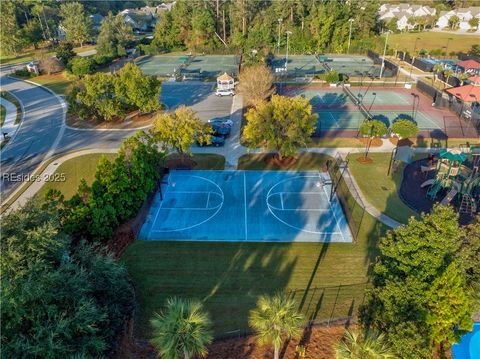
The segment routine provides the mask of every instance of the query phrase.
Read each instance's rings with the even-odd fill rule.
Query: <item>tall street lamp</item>
[[[390,32],[391,31],[387,30],[385,42],[384,47],[383,55],[382,59],[382,63],[380,72],[380,76],[378,77],[382,78],[383,73],[385,65],[385,59],[387,46],[389,34]]]
[[[410,73],[409,75],[410,79],[412,78],[413,64],[415,57],[416,50],[417,46],[417,42],[420,38],[417,37],[414,44],[414,48],[411,60],[411,64]]]
[[[412,117],[413,121],[416,121],[416,113],[418,109],[419,101],[419,96],[415,93],[412,92],[411,94],[413,98],[412,113]],[[416,105],[417,102],[417,107]]]
[[[377,94],[376,92],[372,92],[373,97],[374,96],[371,103],[369,107],[369,110],[368,111],[370,112],[375,101]]]
[[[352,26],[354,21],[354,19],[349,19],[348,22],[350,23],[349,26],[349,35],[348,40],[347,53],[349,53],[350,46],[351,42]]]
[[[290,31],[286,31],[287,38],[286,51],[286,56],[285,67],[285,71],[287,71],[288,56],[289,44],[289,36],[293,33]]]
[[[280,17],[278,20],[278,32],[277,49],[277,54],[279,54],[280,50],[280,35],[281,25],[283,20]]]
[[[453,38],[449,38],[448,37],[447,42],[445,49],[445,55],[447,58],[448,54],[448,49],[450,41],[454,39]]]

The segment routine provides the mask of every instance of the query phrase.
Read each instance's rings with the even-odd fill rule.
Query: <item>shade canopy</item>
[[[450,149],[448,150],[444,150],[440,152],[440,158],[442,159],[446,159],[450,161],[456,161],[462,163],[467,159],[467,155],[461,151],[457,149]]]

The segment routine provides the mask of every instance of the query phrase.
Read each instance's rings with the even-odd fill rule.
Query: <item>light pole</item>
[[[280,50],[280,32],[281,28],[282,20],[280,17],[278,20],[278,32],[277,49],[277,54],[279,54]]]
[[[352,26],[354,21],[354,19],[349,19],[348,22],[350,23],[349,26],[349,35],[348,40],[347,53],[349,53],[349,52],[351,41]]]
[[[377,94],[376,92],[372,92],[373,97],[374,96],[371,103],[369,107],[369,110],[368,111],[370,112],[373,105],[375,101]]]
[[[385,42],[383,54],[382,61],[381,69],[379,78],[381,79],[383,74],[385,64],[386,48],[387,50],[388,37],[390,32],[391,31],[387,30]]]
[[[413,97],[412,113],[412,117],[413,121],[415,121],[416,115],[416,101],[419,105],[419,96],[416,94],[412,92],[411,94]]]
[[[449,56],[448,55],[448,50],[449,44],[452,39],[453,38],[449,38],[448,37],[447,42],[445,49],[445,57]]]
[[[286,31],[287,40],[286,49],[286,54],[285,67],[285,71],[287,71],[288,56],[289,44],[289,36],[293,33],[290,31]]]
[[[415,54],[417,46],[417,42],[420,38],[417,37],[414,44],[414,48],[411,60],[411,64],[410,73],[409,75],[410,79],[412,78],[413,64],[415,58]]]

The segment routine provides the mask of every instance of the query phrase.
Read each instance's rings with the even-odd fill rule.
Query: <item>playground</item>
[[[352,242],[352,236],[341,206],[335,195],[331,193],[331,182],[328,174],[318,172],[250,171],[172,171],[156,197],[140,235],[141,240],[180,240],[263,242]]]
[[[460,215],[461,224],[470,222],[480,208],[480,147],[471,147],[461,150],[457,149],[443,150],[437,155],[432,155],[427,158],[413,162],[406,166],[400,190],[400,197],[408,206],[418,212],[429,212],[435,203],[439,203],[443,205],[453,205]]]
[[[189,54],[176,56],[167,55],[147,56],[139,59],[136,63],[145,74],[163,77],[176,77],[187,80],[190,79],[196,79],[213,78],[225,72],[233,76],[238,75],[240,60],[239,56],[231,55],[193,55]]]
[[[423,137],[440,138],[451,138],[476,137],[476,131],[473,125],[457,117],[450,111],[433,107],[430,99],[420,92],[403,88],[391,88],[385,87],[379,88],[369,87],[366,82],[364,86],[354,87],[345,86],[330,88],[314,85],[297,86],[285,85],[280,85],[278,89],[279,93],[286,96],[301,96],[309,99],[314,111],[320,116],[317,127],[317,136],[328,136],[332,134],[336,136],[349,137],[356,135],[359,125],[368,117],[380,120],[388,126],[398,119],[408,119],[417,123],[420,133]]]

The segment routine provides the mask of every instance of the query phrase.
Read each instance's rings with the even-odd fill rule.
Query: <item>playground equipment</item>
[[[443,189],[450,189],[440,202],[442,205],[446,205],[453,201],[456,196],[461,197],[459,208],[460,213],[474,214],[477,210],[476,193],[477,189],[480,189],[480,147],[471,147],[469,151],[471,158],[470,162],[472,166],[470,167],[465,164],[467,160],[467,154],[459,150],[444,150],[439,155],[439,159],[436,165],[436,170],[434,178],[426,181],[421,184],[422,188],[430,186],[427,192],[427,196],[433,200],[435,200],[439,192]]]

